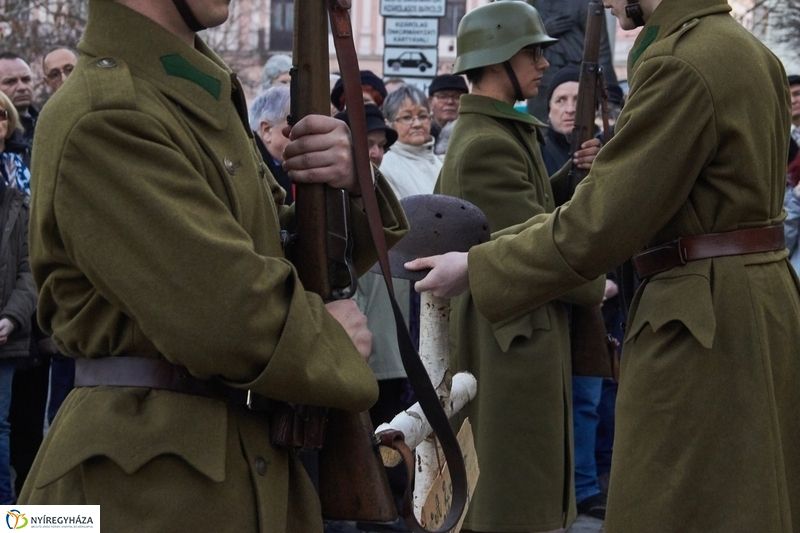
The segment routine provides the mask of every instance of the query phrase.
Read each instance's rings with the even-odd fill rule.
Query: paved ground
[[[408,531],[403,527],[402,522],[398,521],[396,525],[396,529],[374,529],[368,528],[362,529],[355,527],[355,524],[343,522],[330,522],[325,529],[325,533],[383,533],[389,531]],[[603,533],[603,521],[595,518],[584,515],[579,515],[571,527],[565,531],[560,529],[563,533]]]
[[[577,519],[573,524],[565,533],[603,533],[603,521],[586,515],[579,515]]]

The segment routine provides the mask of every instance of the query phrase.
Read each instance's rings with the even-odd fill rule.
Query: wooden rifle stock
[[[388,522],[397,518],[397,512],[383,465],[379,458],[371,422],[367,412],[358,414],[329,410],[325,439],[319,458],[319,488],[323,517],[334,519],[365,520]],[[349,223],[347,194],[322,185],[297,185],[295,206],[296,234],[294,249],[295,265],[304,287],[317,293],[326,301],[347,297],[355,291],[355,279],[349,264],[347,231],[331,231],[331,223]],[[328,25],[326,0],[295,0],[293,63],[291,94],[292,120],[296,121],[308,114],[330,115],[328,48]],[[324,416],[321,412],[311,408],[312,416]]]

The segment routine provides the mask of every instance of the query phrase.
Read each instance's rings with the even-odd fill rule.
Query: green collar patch
[[[634,65],[645,50],[655,41],[659,31],[659,26],[649,26],[645,31],[637,47],[630,53],[630,65]]]
[[[172,54],[159,57],[167,75],[173,76],[188,80],[198,85],[216,99],[219,100],[221,91],[221,81],[201,71],[192,65],[189,61],[179,54]]]

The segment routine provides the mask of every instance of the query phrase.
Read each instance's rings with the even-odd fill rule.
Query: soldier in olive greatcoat
[[[203,27],[218,25],[228,17],[229,0],[91,0],[88,26],[79,47],[81,56],[73,74],[48,103],[37,132],[31,234],[32,269],[40,290],[38,319],[64,353],[77,358],[76,388],[67,398],[40,451],[19,500],[26,504],[100,504],[103,531],[245,531],[306,533],[322,529],[318,498],[294,452],[270,444],[270,414],[277,401],[363,411],[377,399],[377,384],[364,360],[371,343],[365,320],[351,300],[327,305],[304,288],[282,250],[279,221],[290,222],[294,212],[282,204],[284,195],[256,151],[239,82],[229,69],[194,33]],[[369,242],[352,170],[351,148],[347,126],[331,117],[307,116],[293,127],[283,161],[294,181],[324,183],[351,191],[355,246]],[[381,178],[376,184],[388,240],[394,243],[405,228],[402,210]],[[363,247],[354,261],[363,272],[375,260]]]
[[[572,471],[571,375],[570,342],[567,304],[592,305],[600,304],[604,283],[599,279],[501,323],[491,323],[477,311],[469,294],[452,301],[451,335],[452,368],[475,373],[481,391],[465,410],[473,425],[481,472],[464,526],[470,531],[549,531],[563,527],[575,517]],[[555,208],[553,193],[540,150],[540,129],[547,127],[531,115],[514,110],[513,103],[535,95],[549,64],[542,50],[556,41],[546,33],[537,11],[525,2],[495,2],[471,11],[460,21],[455,72],[466,74],[472,85],[471,93],[460,97],[460,113],[437,185],[438,192],[462,198],[477,205],[485,213],[492,231],[502,230]],[[590,140],[578,156],[586,169],[599,148],[599,140]]]
[[[726,0],[604,0],[625,30],[644,25],[628,58],[629,99],[617,122],[615,136],[601,151],[570,202],[550,214],[538,215],[517,228],[518,232],[472,248],[468,254],[447,254],[410,263],[409,268],[436,267],[417,287],[447,298],[469,286],[476,308],[494,324],[531,310],[608,270],[634,254],[638,272],[644,280],[632,304],[626,335],[617,408],[617,429],[605,531],[612,533],[752,532],[791,533],[800,527],[800,362],[800,296],[783,241],[781,222],[789,123],[789,92],[780,60],[730,16]]]

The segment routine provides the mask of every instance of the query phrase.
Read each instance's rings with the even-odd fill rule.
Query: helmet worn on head
[[[522,0],[494,1],[466,13],[459,24],[457,32],[457,54],[453,74],[459,74],[477,68],[505,62],[524,47],[532,45],[548,46],[558,41],[548,35],[541,17],[534,7]]]

